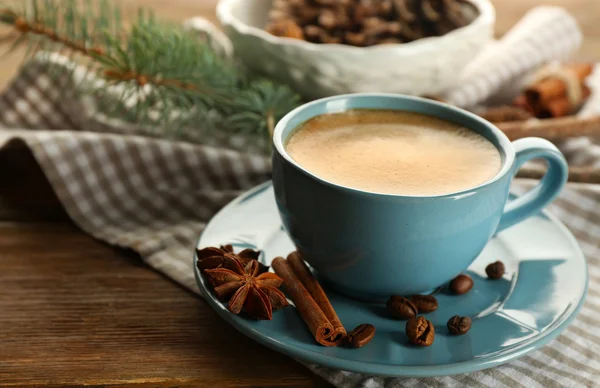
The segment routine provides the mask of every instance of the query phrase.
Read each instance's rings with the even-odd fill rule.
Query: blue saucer
[[[251,338],[275,350],[306,362],[351,371],[377,375],[416,377],[458,374],[492,367],[519,357],[548,343],[567,327],[582,306],[587,288],[587,265],[577,242],[566,227],[549,214],[543,213],[504,231],[492,240],[467,272],[474,278],[474,289],[462,296],[450,295],[445,289],[437,290],[438,310],[425,316],[435,325],[435,340],[433,346],[421,348],[410,345],[404,332],[405,322],[390,318],[384,305],[356,301],[326,288],[327,293],[344,326],[349,330],[364,322],[373,324],[377,331],[372,342],[360,349],[327,348],[317,344],[292,306],[274,313],[272,321],[255,321],[231,314],[213,295],[196,269],[196,278],[202,294],[223,319]],[[249,191],[225,207],[212,219],[199,239],[198,247],[233,244],[236,249],[253,248],[263,250],[261,261],[267,264],[276,256],[285,256],[295,248],[282,228],[274,199],[272,185],[268,182]],[[469,316],[473,319],[471,330],[464,336],[450,336],[446,328],[446,321],[454,315]],[[486,265],[497,260],[504,261],[507,272],[502,280],[488,280],[484,270]]]

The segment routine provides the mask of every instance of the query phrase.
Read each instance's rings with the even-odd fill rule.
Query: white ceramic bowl
[[[469,0],[479,9],[479,15],[470,24],[440,37],[431,37],[403,44],[388,44],[363,48],[337,44],[316,44],[294,39],[277,37],[264,31],[272,0],[221,0],[217,7],[217,15],[232,43],[236,54],[250,68],[273,78],[287,83],[306,98],[316,98],[338,94],[358,92],[384,92],[417,95],[438,94],[455,86],[461,71],[469,61],[473,59],[492,38],[495,18],[495,11],[489,0]]]

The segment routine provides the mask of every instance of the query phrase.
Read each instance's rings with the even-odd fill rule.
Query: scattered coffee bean
[[[449,319],[447,323],[447,326],[450,333],[456,335],[460,335],[464,334],[470,330],[472,321],[469,317],[463,317],[456,315]]]
[[[461,295],[466,293],[470,291],[473,286],[473,279],[468,275],[464,274],[460,274],[450,282],[450,289],[454,294]]]
[[[414,306],[418,309],[418,312],[423,313],[427,313],[435,311],[438,307],[438,301],[434,296],[430,295],[411,295],[410,300]]]
[[[492,263],[487,266],[485,270],[487,275],[490,279],[497,279],[502,278],[505,272],[505,268],[504,264],[500,261],[495,261],[497,262]]]
[[[417,308],[410,300],[401,296],[391,296],[387,302],[387,308],[392,316],[399,319],[406,320],[416,316],[419,310]]]
[[[375,327],[370,324],[361,324],[351,331],[347,336],[348,343],[354,348],[359,348],[365,345],[371,341],[374,336],[375,332]]]
[[[433,343],[435,334],[434,328],[433,324],[422,316],[412,317],[414,318],[409,319],[406,325],[406,333],[409,339],[413,344],[421,346],[429,346]]]

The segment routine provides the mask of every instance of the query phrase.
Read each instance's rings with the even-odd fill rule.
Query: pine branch
[[[9,21],[9,24],[12,24],[19,33],[23,35],[30,34],[36,35],[44,38],[50,41],[58,43],[75,52],[85,55],[107,58],[102,48],[98,47],[93,47],[87,48],[84,43],[70,40],[66,37],[59,36],[57,32],[51,28],[46,26],[42,23],[30,23],[23,17],[17,15],[10,11],[6,11],[3,21]]]
[[[262,79],[251,79],[240,67],[217,56],[204,41],[179,26],[157,21],[151,12],[140,10],[130,29],[122,30],[121,10],[105,0],[88,1],[82,5],[77,0],[31,0],[29,8],[13,8],[0,6],[0,23],[13,26],[12,48],[24,44],[29,44],[28,60],[34,55],[50,56],[53,52],[68,53],[89,72],[105,80],[100,87],[82,83],[77,89],[78,93],[91,94],[105,100],[100,113],[110,118],[120,118],[139,125],[159,129],[165,137],[176,136],[193,128],[198,128],[232,134],[242,134],[267,137],[275,122],[299,103],[299,98],[286,86]]]

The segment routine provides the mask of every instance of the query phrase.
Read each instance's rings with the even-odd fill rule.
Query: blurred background
[[[578,21],[585,37],[579,53],[574,59],[585,61],[600,61],[600,23],[598,23],[597,12],[592,12],[599,7],[598,0],[491,0],[495,7],[497,16],[495,28],[496,36],[500,37],[510,29],[529,10],[533,7],[541,5],[559,5],[568,10]],[[215,14],[215,6],[219,0],[115,0],[115,3],[120,5],[132,14],[140,7],[152,8],[161,19],[180,22],[192,16],[202,16],[218,24]],[[0,67],[0,88],[4,87],[12,75],[14,75],[23,56],[23,50],[17,50],[4,60]]]

